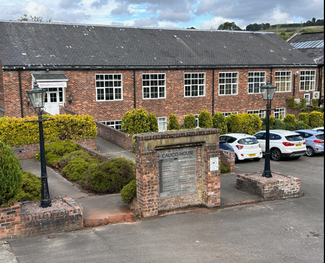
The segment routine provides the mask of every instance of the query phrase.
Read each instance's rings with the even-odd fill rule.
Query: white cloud
[[[214,17],[212,20],[206,21],[203,22],[200,27],[202,29],[218,29],[218,27],[222,24],[226,22],[233,22],[233,20],[231,19],[220,17]]]

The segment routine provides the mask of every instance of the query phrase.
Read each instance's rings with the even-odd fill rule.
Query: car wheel
[[[260,158],[254,158],[253,160],[256,162],[260,161],[262,159]]]
[[[271,159],[275,161],[279,161],[281,158],[281,154],[280,150],[276,149],[272,149],[271,152]]]
[[[315,153],[312,147],[307,147],[306,151],[306,155],[309,157],[311,157],[315,155]]]

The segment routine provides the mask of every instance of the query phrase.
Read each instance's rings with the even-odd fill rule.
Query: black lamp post
[[[270,167],[270,159],[269,140],[269,117],[271,109],[271,102],[275,93],[276,88],[277,87],[270,84],[272,83],[268,82],[267,83],[267,84],[260,87],[263,97],[263,99],[267,101],[266,118],[266,140],[265,155],[265,159],[264,170],[262,174],[263,177],[272,177],[272,175]]]
[[[27,91],[28,96],[35,110],[38,115],[38,120],[35,121],[39,123],[39,136],[40,146],[41,168],[41,182],[42,186],[41,191],[41,207],[44,208],[51,206],[51,201],[49,192],[46,168],[45,153],[44,145],[43,128],[43,124],[42,126],[43,121],[47,121],[42,119],[42,109],[44,106],[44,100],[46,93],[46,91],[40,88],[38,88],[38,84],[34,81],[33,89]]]

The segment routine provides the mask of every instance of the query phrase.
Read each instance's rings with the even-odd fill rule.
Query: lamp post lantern
[[[33,89],[27,91],[28,96],[35,110],[38,115],[38,120],[35,121],[39,123],[39,139],[40,143],[41,175],[41,207],[44,208],[51,206],[51,201],[49,192],[46,168],[45,153],[44,145],[43,128],[43,124],[42,126],[43,121],[47,121],[42,119],[42,109],[44,106],[44,100],[46,93],[46,91],[40,88],[38,88],[38,84],[34,81]]]
[[[265,155],[265,159],[264,170],[262,174],[263,177],[272,177],[271,169],[270,168],[270,164],[269,135],[269,117],[271,109],[271,102],[275,93],[276,88],[277,87],[270,84],[272,83],[268,82],[267,83],[267,84],[260,87],[262,93],[263,99],[267,101],[266,116],[266,138]]]

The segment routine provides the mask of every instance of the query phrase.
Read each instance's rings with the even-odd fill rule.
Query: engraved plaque
[[[160,197],[167,197],[176,196],[196,192],[196,149],[180,150],[160,152],[159,155],[159,179]]]

